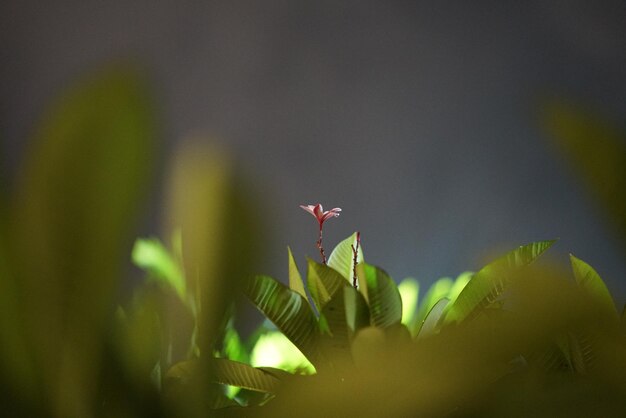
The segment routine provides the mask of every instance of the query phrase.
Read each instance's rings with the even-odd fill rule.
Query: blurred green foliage
[[[419,282],[409,278],[397,285],[383,269],[365,262],[361,248],[355,255],[356,233],[337,244],[326,265],[308,259],[303,277],[290,248],[287,254],[288,284],[253,272],[263,235],[251,196],[229,156],[221,150],[188,142],[175,151],[165,178],[164,221],[159,235],[170,240],[132,238],[154,165],[158,124],[147,87],[135,68],[116,67],[77,84],[53,105],[38,129],[10,201],[0,207],[0,399],[3,413],[23,417],[294,416],[614,416],[626,410],[626,323],[599,274],[589,264],[571,255],[572,274],[533,264],[555,241],[541,241],[516,248],[478,271],[438,280],[421,295]],[[564,108],[553,108],[548,120],[591,184],[603,184],[597,191],[619,224],[622,217],[620,142],[595,123]],[[249,337],[238,333],[234,304],[241,295],[267,318]],[[127,301],[116,295],[126,277],[129,258],[146,276]],[[598,139],[598,155],[584,155],[591,137]]]

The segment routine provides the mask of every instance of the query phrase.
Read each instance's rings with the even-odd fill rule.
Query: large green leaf
[[[304,286],[301,276],[294,259],[291,249],[288,246],[289,277],[289,287],[301,295],[306,299],[307,297]]]
[[[354,272],[354,256],[353,247],[357,248],[357,233],[355,232],[354,234],[342,241],[334,248],[328,260],[328,265],[337,271],[351,283],[353,282]],[[364,261],[363,252],[361,247],[359,244],[357,255],[357,264]]]
[[[610,293],[605,284],[598,274],[590,265],[570,254],[571,263],[575,279],[577,283],[609,317],[618,320],[617,311],[613,300]]]
[[[386,328],[400,323],[402,318],[402,300],[396,285],[386,272],[379,268],[365,263],[360,263],[357,267],[357,271],[360,289],[364,290],[364,295],[368,303],[370,314],[371,324],[377,327]]]
[[[345,278],[335,270],[327,266],[308,259],[308,269],[307,282],[309,291],[318,311],[321,312],[324,307],[337,291],[345,284],[349,283],[346,278]]]
[[[554,244],[555,240],[537,242],[519,247],[486,266],[474,275],[461,292],[447,312],[445,321],[449,323],[462,321],[473,317],[496,300],[502,293],[509,283],[511,270],[527,265],[532,262]]]
[[[344,299],[347,323],[353,337],[357,332],[363,328],[370,326],[370,311],[363,294],[356,289],[350,286],[342,288],[344,289]]]
[[[251,301],[314,365],[319,357],[318,344],[319,334],[317,320],[307,300],[281,283],[267,276],[257,276],[249,280],[243,292]]]

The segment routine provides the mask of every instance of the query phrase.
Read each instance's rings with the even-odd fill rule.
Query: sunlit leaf
[[[278,331],[268,331],[259,337],[250,354],[250,364],[255,367],[260,368],[273,368],[292,373],[299,373],[310,374],[315,373],[315,368],[311,363],[294,345],[285,335]],[[269,370],[268,373],[276,375],[278,372]],[[282,377],[277,375],[279,379]]]
[[[439,279],[432,284],[422,299],[419,303],[419,308],[413,320],[409,325],[409,328],[413,336],[417,335],[420,328],[427,315],[435,305],[438,302],[443,298],[447,298],[453,285],[452,279],[445,277],[440,279]]]
[[[317,320],[308,302],[298,293],[291,290],[281,283],[267,276],[257,276],[249,280],[243,292],[257,308],[308,358],[314,364],[319,357],[318,346],[319,334]]]
[[[223,347],[222,348],[223,357],[235,361],[245,363],[249,363],[249,354],[240,337],[231,320],[226,327],[224,335]]]
[[[396,285],[386,272],[381,269],[366,263],[360,263],[357,267],[357,271],[360,289],[365,288],[366,290],[365,296],[370,310],[370,316],[372,325],[379,327],[385,328],[401,322],[402,316],[402,300]]]
[[[472,277],[447,312],[445,322],[459,322],[473,317],[482,309],[488,306],[500,296],[509,283],[511,269],[518,268],[529,264],[546,251],[555,242],[555,240],[537,242],[519,247],[484,267]]]
[[[186,283],[179,265],[169,252],[158,239],[137,239],[132,251],[132,261],[139,267],[150,273],[152,277],[171,287],[185,304],[186,302]]]
[[[448,298],[442,298],[430,309],[417,332],[417,338],[422,338],[433,334],[436,332],[443,314],[446,307],[450,301]]]
[[[337,271],[351,283],[353,282],[354,270],[354,253],[352,248],[357,248],[357,233],[355,233],[339,243],[333,250],[328,260],[328,266],[329,266]],[[364,261],[362,248],[359,244],[357,255],[357,264]]]
[[[419,293],[419,283],[416,279],[408,278],[401,282],[398,286],[402,301],[402,324],[408,325],[412,323],[417,313]]]
[[[349,283],[346,278],[345,278],[335,270],[327,266],[308,259],[308,269],[307,282],[309,291],[319,313],[335,293],[344,285]]]
[[[570,254],[570,259],[576,282],[594,301],[600,307],[610,316],[608,317],[617,319],[617,311],[613,300],[609,291],[603,281],[595,270],[590,265]]]
[[[454,282],[448,293],[447,297],[452,304],[471,279],[475,273],[467,271],[469,272],[464,272],[459,275]]]

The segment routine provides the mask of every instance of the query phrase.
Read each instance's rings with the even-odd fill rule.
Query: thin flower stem
[[[322,261],[322,262],[325,266],[327,263],[327,262],[324,250],[322,243],[322,226],[320,225],[319,233],[319,237],[317,243],[317,248],[319,249]]]

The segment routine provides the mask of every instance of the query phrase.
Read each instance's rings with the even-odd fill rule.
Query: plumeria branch
[[[360,244],[360,232],[357,231],[356,236],[356,248],[355,246],[351,244],[351,246],[353,254],[353,286],[356,290],[358,287],[357,266],[358,256],[358,252]]]
[[[324,250],[322,241],[323,235],[323,224],[326,220],[340,215],[341,209],[339,208],[334,208],[328,211],[324,211],[322,205],[318,203],[319,204],[313,205],[299,205],[302,209],[308,212],[316,218],[318,222],[319,226],[319,232],[318,239],[316,244],[321,256],[322,261],[323,265],[327,263],[326,256]]]

